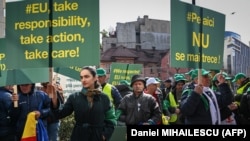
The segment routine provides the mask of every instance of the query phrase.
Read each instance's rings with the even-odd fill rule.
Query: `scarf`
[[[95,95],[98,95],[102,93],[101,89],[100,88],[94,89],[90,89],[82,88],[81,93],[87,96],[88,103],[91,108],[93,105],[93,100]]]
[[[204,87],[203,90],[203,94],[205,95],[209,102],[209,107],[212,120],[212,124],[214,125],[219,124],[217,125],[221,124],[221,120],[220,111],[218,104],[217,99],[213,91],[208,87]]]

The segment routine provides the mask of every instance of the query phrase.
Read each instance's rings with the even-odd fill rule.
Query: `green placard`
[[[6,35],[8,50],[6,53],[7,63],[6,61],[7,68],[11,69],[28,68],[51,67],[63,67],[89,65],[99,65],[100,58],[99,31],[99,0],[31,0],[22,0],[24,1],[10,2],[6,4]]]
[[[171,0],[171,50],[170,48],[171,56],[171,67],[190,68],[198,68],[200,59],[202,63],[202,68],[211,69],[215,69],[222,68],[223,64],[224,37],[225,29],[225,15],[211,10],[182,2],[178,0]],[[199,58],[201,53],[202,59]]]
[[[60,67],[54,68],[54,72],[56,72],[69,77],[74,79],[80,81],[80,72],[82,68],[83,67],[72,66],[70,67],[64,68]]]
[[[39,68],[21,69],[7,69],[6,64],[7,61],[6,56],[6,50],[8,50],[8,49],[5,43],[6,39],[5,38],[1,38],[0,41],[0,70],[1,74],[0,79],[0,86],[12,85],[21,84],[33,83],[42,82],[48,82],[49,80],[49,69],[47,68]],[[15,60],[15,59],[14,55],[12,59]]]
[[[7,51],[6,44],[5,40],[6,42],[5,38],[0,38],[0,71],[3,71],[7,69],[6,66],[5,62],[6,60],[6,49]]]
[[[112,63],[111,66],[111,70],[110,74],[109,83],[113,85],[117,85],[119,84],[121,80],[128,80],[126,81],[130,82],[133,75],[137,74],[141,74],[142,66],[142,64],[133,64],[117,63]]]
[[[1,74],[0,80],[1,78],[0,85],[0,86],[24,84],[37,83],[44,82],[48,82],[49,80],[49,69],[47,68],[33,68],[31,69],[20,69],[6,70],[1,72],[2,76]]]

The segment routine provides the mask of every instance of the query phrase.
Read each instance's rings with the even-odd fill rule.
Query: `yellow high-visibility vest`
[[[244,92],[245,87],[249,85],[250,83],[249,81],[248,83],[247,83],[243,86],[241,88],[237,89],[237,95],[243,94]],[[237,104],[240,105],[240,101],[236,101]]]
[[[178,107],[178,105],[175,100],[174,97],[173,93],[171,92],[169,92],[169,96],[168,94],[169,98],[171,108],[172,107]],[[171,114],[169,121],[171,123],[172,122],[176,122],[177,120],[177,114],[173,113],[175,114]]]
[[[107,95],[111,102],[114,107],[114,99],[113,99],[111,91],[112,91],[112,85],[108,83],[107,82],[103,89],[103,93]]]

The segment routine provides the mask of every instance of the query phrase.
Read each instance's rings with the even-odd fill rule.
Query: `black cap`
[[[132,87],[133,83],[137,81],[141,81],[145,84],[144,85],[146,84],[145,78],[140,75],[133,75],[132,77],[130,86]]]
[[[171,79],[167,79],[163,82],[167,82],[171,83],[173,81]]]

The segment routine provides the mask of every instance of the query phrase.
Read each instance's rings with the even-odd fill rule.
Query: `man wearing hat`
[[[180,110],[179,106],[181,95],[182,95],[183,87],[186,81],[185,76],[182,74],[175,74],[174,77],[175,82],[174,80],[173,88],[169,93],[164,101],[165,105],[170,113],[171,113],[170,119],[169,121],[170,125],[176,124],[180,124],[183,122],[180,119]]]
[[[117,108],[119,105],[122,98],[121,94],[120,93],[116,87],[106,82],[107,77],[106,76],[106,70],[102,68],[99,68],[95,71],[97,71],[98,81],[101,84],[103,93],[107,94],[115,109],[117,109]]]
[[[235,94],[234,98],[238,106],[240,107],[241,103],[243,94],[246,93],[247,90],[250,86],[250,79],[243,73],[237,73],[232,81],[234,83],[237,85],[236,96]],[[241,110],[237,110],[236,112],[235,110],[236,120],[237,120],[237,124],[242,125],[246,124],[246,121],[241,112]],[[244,99],[243,101],[245,101]],[[238,108],[240,109],[242,108]]]
[[[236,101],[239,106],[240,104],[241,98],[243,93],[245,93],[250,86],[250,82],[249,77],[248,79],[244,73],[237,73],[232,81],[233,82],[237,85],[237,89],[236,93],[235,100]]]
[[[185,73],[187,80],[188,81],[192,81],[191,77],[192,73],[194,70],[195,69],[193,69],[189,70],[189,71]]]
[[[151,95],[155,98],[159,105],[160,109],[164,115],[164,116],[168,116],[165,118],[169,118],[170,114],[167,108],[164,108],[163,110],[163,95],[161,89],[160,91],[158,86],[160,83],[161,82],[157,81],[157,79],[153,77],[149,77],[146,82],[146,90],[145,88],[144,93],[146,93]]]
[[[231,77],[228,77],[228,74],[225,72],[220,72],[213,75],[213,76],[211,88],[215,91],[217,91],[218,87],[217,88],[218,83],[219,83],[217,79],[218,75],[222,74],[224,78],[225,78],[228,83],[229,79],[231,82]],[[229,83],[228,85],[230,86]]]
[[[212,80],[212,88],[219,98],[218,99],[220,102],[221,123],[223,125],[234,125],[238,124],[236,122],[234,111],[239,108],[238,107],[234,100],[234,96],[231,89],[230,84],[228,84],[228,80],[230,80],[231,79],[226,72],[222,72],[215,74]],[[219,80],[220,79],[224,79],[225,81],[224,83],[220,83]]]
[[[187,81],[183,87],[183,89],[186,89],[187,86],[192,87],[194,87],[195,82],[194,81],[192,77],[192,73],[194,72],[194,69],[191,69],[191,70],[185,73],[185,75],[187,79]]]
[[[161,122],[161,113],[162,113],[158,104],[156,100],[152,95],[146,94],[143,92],[146,86],[145,78],[140,75],[134,75],[131,80],[131,82],[132,92],[124,97],[123,98],[120,104],[116,113],[118,120],[125,122],[126,125],[156,125]]]
[[[194,85],[187,86],[183,91],[181,99],[180,108],[180,110],[182,114],[185,118],[184,124],[189,124],[196,125],[200,124],[207,125],[216,125],[220,124],[221,120],[219,102],[218,104],[217,98],[215,94],[211,88],[209,87],[210,85],[211,80],[210,76],[210,72],[205,70],[206,69],[196,69],[192,72],[191,76],[195,83]],[[200,84],[198,84],[198,72],[201,71],[201,75],[200,79],[201,79]],[[223,83],[223,79],[219,79],[219,83]]]
[[[164,82],[164,86],[166,86],[161,90],[163,94],[163,99],[165,99],[168,94],[172,89],[172,80],[168,78],[168,80],[167,78]]]

